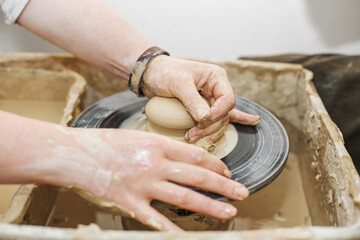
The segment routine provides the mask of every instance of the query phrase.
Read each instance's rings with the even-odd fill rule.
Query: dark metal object
[[[222,159],[229,168],[233,174],[232,179],[245,185],[251,193],[258,191],[272,182],[280,173],[284,167],[288,156],[289,146],[288,136],[284,128],[278,119],[272,114],[264,108],[253,102],[236,95],[236,109],[252,114],[261,116],[261,122],[256,126],[248,126],[237,124],[234,125],[238,133],[238,141],[236,147],[226,156]],[[128,91],[108,97],[94,104],[82,112],[82,114],[73,122],[72,127],[91,128],[119,128],[122,122],[134,114],[138,114],[146,104],[148,100],[147,98],[138,98],[132,93]],[[227,200],[222,196],[212,193],[194,189],[212,198],[220,200]]]

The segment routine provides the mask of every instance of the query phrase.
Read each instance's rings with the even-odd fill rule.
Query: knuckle
[[[166,137],[161,136],[157,136],[158,138],[156,139],[156,143],[160,146],[162,146],[171,145],[171,141],[169,141],[169,139],[164,138]]]
[[[219,212],[217,211],[221,210],[220,202],[213,200],[209,200],[208,206],[215,212]]]
[[[228,99],[229,103],[229,107],[230,105],[232,110],[235,106],[236,104],[236,101],[234,95],[230,95],[232,96],[229,96],[229,101]]]
[[[193,179],[192,178],[193,183],[197,186],[201,186],[205,183],[206,179],[206,176],[207,174],[203,172],[196,172],[198,173],[194,173],[192,177]]]
[[[236,186],[233,181],[226,179],[224,182],[224,195],[226,194],[228,196],[233,196],[234,192],[236,188]]]
[[[169,167],[166,161],[164,161],[164,159],[160,161],[156,161],[153,165],[152,163],[152,166],[150,166],[152,172],[156,174],[159,174],[159,177],[161,173],[166,173],[170,171]]]
[[[176,197],[175,202],[178,204],[183,206],[188,204],[189,202],[189,191],[186,190],[186,189],[182,189],[184,190],[181,190],[176,193]]]
[[[226,124],[230,122],[230,116],[228,115],[223,119],[222,124],[222,125]]]
[[[172,146],[175,144],[171,141],[169,140],[171,139],[165,139],[167,140],[162,139],[160,143],[160,146],[166,149],[171,149],[175,146]]]
[[[217,65],[213,65],[213,71],[214,71],[218,74],[222,75],[226,75],[226,70],[223,68]]]
[[[174,140],[168,137],[163,137],[159,143],[158,147],[164,151],[167,152],[171,152],[175,150],[178,146],[178,143]]]
[[[201,165],[204,161],[204,156],[203,158],[204,153],[203,152],[204,150],[198,147],[194,146],[193,145],[191,149],[188,149],[193,153],[191,154],[192,158],[192,162],[197,165]]]
[[[211,64],[208,66],[207,73],[209,78],[212,78],[218,80],[218,79],[222,79],[227,76],[226,70],[218,65]]]

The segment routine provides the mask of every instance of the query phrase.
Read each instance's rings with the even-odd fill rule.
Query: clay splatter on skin
[[[146,170],[150,168],[151,168],[152,165],[150,160],[149,157],[151,153],[150,152],[150,151],[142,149],[136,149],[136,151],[133,158],[132,162],[136,164],[136,165],[140,165]]]
[[[112,182],[119,184],[127,175],[131,175],[134,166],[139,167],[139,166],[146,170],[152,167],[150,159],[151,152],[147,150],[139,148],[135,149],[132,158],[130,168],[125,172],[115,172],[104,170],[100,164],[92,156],[103,156],[106,160],[106,156],[117,156],[120,154],[114,151],[103,139],[101,136],[105,136],[105,139],[115,135],[115,131],[109,129],[102,131],[100,136],[100,130],[88,130],[84,131],[79,134],[76,129],[67,129],[60,126],[56,126],[57,130],[66,135],[71,135],[75,137],[76,142],[80,144],[85,150],[72,149],[69,151],[65,147],[58,146],[54,157],[68,157],[74,161],[85,165],[87,164],[92,166],[91,170],[96,169],[95,173],[91,172],[92,180],[88,182],[84,181],[77,181],[85,183],[80,186],[69,185],[68,188],[79,194],[82,197],[109,212],[126,217],[135,218],[135,213],[120,204],[102,199],[106,194],[111,183]],[[154,219],[152,218],[144,223],[157,230],[162,230],[162,225]],[[91,192],[87,189],[91,189],[95,192]]]

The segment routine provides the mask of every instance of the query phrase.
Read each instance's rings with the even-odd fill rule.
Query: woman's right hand
[[[223,162],[198,147],[173,140],[163,136],[144,132],[122,129],[88,129],[64,127],[36,120],[24,118],[8,113],[0,111],[0,118],[7,124],[0,125],[0,131],[3,135],[0,139],[0,183],[36,183],[51,184],[81,190],[81,195],[95,202],[103,199],[103,206],[134,218],[155,229],[162,230],[182,230],[150,206],[150,202],[154,199],[217,218],[226,219],[233,217],[236,213],[236,209],[231,204],[211,199],[179,184],[191,186],[217,193],[231,199],[238,200],[246,198],[249,194],[247,189],[242,185],[228,178],[231,174]]]
[[[154,199],[217,218],[222,219],[232,218],[238,212],[231,204],[214,200],[176,183],[192,186],[223,195],[230,199],[239,200],[248,197],[248,190],[242,185],[230,179],[231,173],[223,162],[205,151],[195,146],[173,140],[159,135],[138,131],[122,129],[80,129],[64,128],[56,126],[61,138],[67,139],[65,143],[61,143],[54,140],[50,147],[48,159],[60,166],[58,175],[58,179],[53,179],[52,184],[67,186],[84,189],[98,198],[115,203],[123,210],[127,216],[135,218],[144,224],[159,230],[182,230],[150,206],[150,202]]]

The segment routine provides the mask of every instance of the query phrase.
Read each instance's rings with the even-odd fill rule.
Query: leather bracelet
[[[152,59],[153,59],[157,56],[161,55],[165,55],[170,56],[170,54],[164,50],[159,48],[159,47],[154,46],[146,50],[137,60],[132,69],[132,71],[129,78],[128,85],[129,89],[133,92],[139,97],[144,96],[144,95],[140,88],[140,85],[143,80],[143,76]]]

